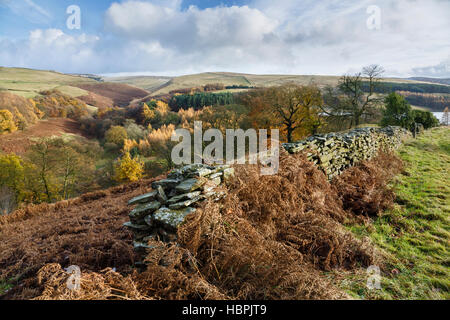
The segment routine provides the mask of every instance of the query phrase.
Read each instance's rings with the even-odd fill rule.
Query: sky
[[[358,72],[362,67],[372,64],[380,64],[386,71],[386,76],[401,77],[420,76],[450,78],[450,0],[232,0],[228,1],[204,0],[0,0],[0,66],[54,70],[67,73],[167,75],[171,76],[195,73],[220,71],[263,74],[305,74],[338,75]],[[74,4],[80,9],[79,28],[68,28],[77,20],[67,9]]]

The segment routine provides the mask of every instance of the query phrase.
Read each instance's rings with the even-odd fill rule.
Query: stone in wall
[[[339,133],[332,133],[312,136],[302,141],[291,143],[286,143],[282,146],[291,154],[300,152],[304,150],[307,151],[307,156],[309,160],[313,162],[331,179],[342,172],[349,167],[363,160],[368,160],[378,153],[379,149],[390,150],[398,148],[405,136],[410,136],[409,131],[399,127],[388,126],[390,127],[378,128],[371,127],[355,129],[347,132]]]
[[[130,211],[129,215],[130,221],[123,224],[133,232],[134,240],[134,248],[139,252],[144,252],[149,248],[148,241],[151,239],[158,239],[165,242],[176,241],[178,227],[183,223],[187,215],[195,212],[199,204],[206,199],[210,199],[217,201],[226,195],[224,191],[217,188],[234,175],[234,169],[228,165],[211,166],[200,164],[195,164],[172,170],[166,178],[152,183],[153,192],[138,196],[130,200],[128,204],[135,207]]]

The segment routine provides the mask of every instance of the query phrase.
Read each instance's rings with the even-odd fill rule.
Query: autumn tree
[[[157,156],[165,160],[167,165],[167,169],[170,169],[174,167],[174,164],[171,157],[172,149],[178,142],[171,141],[171,137],[175,129],[175,125],[163,125],[161,128],[154,130],[148,135],[147,140],[151,150]]]
[[[277,127],[282,129],[285,133],[287,141],[291,142],[296,138],[304,136],[316,131],[319,125],[319,108],[322,104],[321,92],[315,85],[301,86],[293,84],[286,84],[288,85],[255,90],[244,96],[243,102],[252,109],[249,115],[252,120],[253,124],[260,128],[270,128]]]
[[[67,141],[62,138],[57,138],[52,141],[55,148],[54,150],[57,154],[57,164],[55,170],[57,174],[58,192],[60,198],[67,199],[87,191],[93,186],[95,179],[95,161],[101,152],[100,146],[96,143],[86,142],[81,143],[77,141]]]
[[[143,124],[149,124],[156,116],[154,109],[151,109],[145,102],[142,107],[141,115]]]
[[[196,116],[191,118],[190,125],[188,126],[193,127],[193,123],[194,117],[203,122],[204,128],[205,129],[213,128],[221,130],[225,134],[226,129],[243,129],[245,130],[251,127],[250,118],[249,120],[248,113],[249,109],[247,106],[232,104],[234,105],[218,106],[209,106],[204,108],[200,111],[196,111]],[[187,118],[189,113],[189,109],[186,113],[181,112],[183,119]]]
[[[56,171],[59,155],[56,149],[56,147],[51,138],[43,138],[31,147],[27,154],[27,157],[34,167],[34,170],[30,170],[28,174],[35,176],[36,185],[41,190],[35,190],[38,188],[33,187],[37,202],[38,201],[50,202],[58,200],[57,184],[56,179]]]
[[[77,141],[66,140],[63,138],[43,138],[33,145],[26,155],[30,167],[26,171],[26,187],[29,193],[31,193],[34,202],[51,202],[63,199],[67,199],[90,190],[95,186],[95,162],[101,152],[101,148],[98,144],[85,141],[81,143]]]
[[[13,115],[10,111],[6,110],[0,110],[0,134],[9,133],[11,133],[17,130],[17,127],[14,121],[14,119]]]
[[[22,159],[20,157],[13,154],[6,155],[0,155],[0,214],[7,214],[11,212],[24,197],[24,168]]]
[[[136,157],[132,158],[129,152],[125,152],[123,156],[116,164],[114,168],[115,170],[115,180],[119,182],[130,182],[137,181],[142,178],[144,170],[144,166],[143,162]]]
[[[13,115],[16,127],[20,130],[24,130],[27,126],[27,122],[25,118],[19,111],[16,106],[15,108],[14,106],[14,111]]]
[[[121,126],[112,126],[111,128],[106,131],[105,136],[107,142],[113,143],[120,147],[122,147],[124,142],[124,140],[128,138],[128,136],[127,132],[125,128]]]

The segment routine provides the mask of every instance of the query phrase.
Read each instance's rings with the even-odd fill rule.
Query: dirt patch
[[[33,139],[38,138],[54,136],[60,136],[66,133],[87,137],[82,131],[78,122],[74,120],[65,118],[51,118],[47,120],[42,120],[26,129],[23,131],[17,131],[13,133],[4,135],[0,135],[0,150],[5,153],[14,153],[22,156],[29,148],[29,146],[33,144]]]
[[[129,85],[117,83],[99,83],[97,84],[77,84],[76,86],[80,88],[94,93],[94,94],[108,98],[112,100],[113,104],[121,107],[125,107],[129,105],[129,103],[135,99],[143,98],[149,95],[149,92],[139,88],[134,87]],[[114,105],[110,105],[111,107]]]
[[[149,191],[152,180],[144,180],[139,182],[88,194],[81,197],[52,204],[45,204],[29,207],[16,211],[10,215],[0,217],[0,279],[16,279],[18,285],[8,293],[8,298],[30,298],[35,297],[42,293],[42,287],[36,276],[39,269],[50,263],[56,263],[64,267],[75,265],[79,266],[83,272],[88,271],[99,272],[106,268],[114,268],[118,272],[130,273],[135,258],[132,245],[132,235],[122,224],[128,220],[128,209],[127,202],[133,197]]]

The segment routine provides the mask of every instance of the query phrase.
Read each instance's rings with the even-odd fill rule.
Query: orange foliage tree
[[[323,102],[320,90],[316,85],[301,86],[294,84],[289,84],[281,86],[259,89],[248,92],[242,99],[243,103],[250,108],[249,116],[251,120],[252,124],[255,128],[276,128],[280,129],[285,139],[289,142],[317,132],[322,123],[319,112]]]

